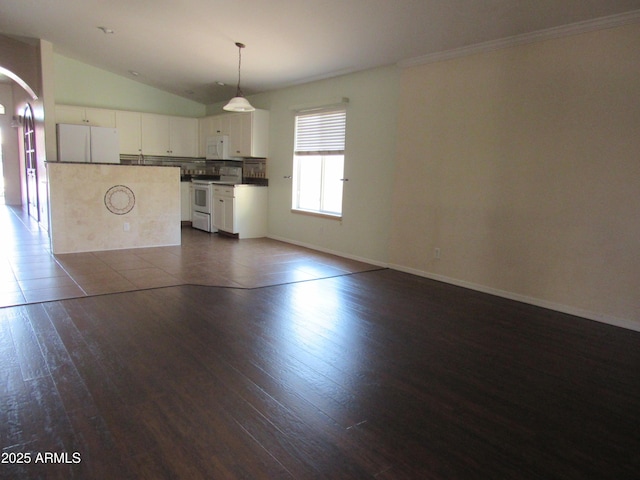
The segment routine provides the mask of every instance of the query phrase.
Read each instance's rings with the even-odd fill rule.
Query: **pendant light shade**
[[[236,96],[229,101],[222,109],[226,111],[239,112],[250,112],[255,110],[255,109],[244,96],[240,87],[241,59],[241,50],[246,46],[240,42],[236,42],[236,46],[238,47],[239,51],[238,74],[238,82],[237,87]]]
[[[242,112],[250,112],[255,110],[255,109],[244,96],[236,96],[229,101],[223,108],[223,109],[227,111]]]

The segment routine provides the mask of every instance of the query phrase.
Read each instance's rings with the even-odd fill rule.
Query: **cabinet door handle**
[[[293,177],[290,175],[282,177],[285,179],[290,179]]]
[[[349,179],[347,178],[343,178],[341,179],[340,180],[340,181],[345,182],[349,181]]]

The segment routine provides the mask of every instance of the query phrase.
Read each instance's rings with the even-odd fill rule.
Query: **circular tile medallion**
[[[107,209],[111,212],[117,215],[123,215],[128,213],[135,207],[135,195],[131,189],[123,185],[117,185],[108,189],[104,197],[104,202]]]

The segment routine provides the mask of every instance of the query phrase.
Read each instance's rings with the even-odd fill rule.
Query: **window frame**
[[[291,212],[318,217],[341,220],[344,208],[344,172],[346,156],[345,152],[346,136],[346,118],[347,110],[345,104],[341,104],[296,111],[294,119],[294,140]],[[300,206],[301,190],[301,176],[303,172],[299,164],[307,157],[316,157],[320,163],[319,167],[318,208],[309,209]],[[340,157],[342,171],[340,180],[340,212],[323,209],[326,197],[325,192],[328,180],[326,176],[328,157]]]

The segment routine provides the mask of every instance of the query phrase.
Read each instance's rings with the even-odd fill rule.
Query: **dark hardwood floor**
[[[0,435],[2,450],[1,479],[360,479],[636,479],[640,468],[640,334],[389,270],[379,270],[324,279],[253,289],[225,288],[186,285],[49,302],[0,309]]]

